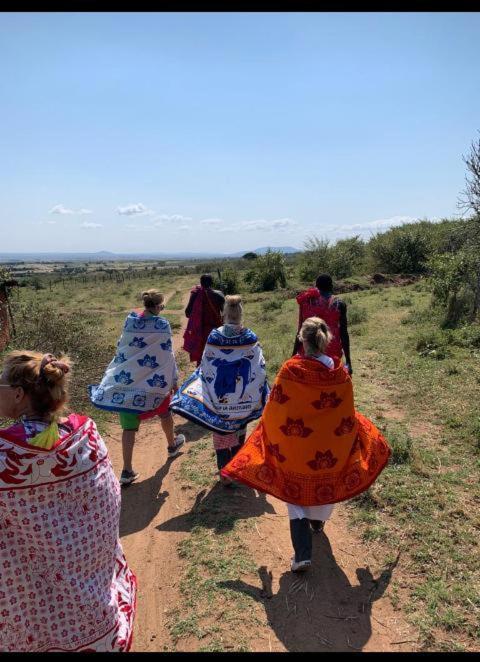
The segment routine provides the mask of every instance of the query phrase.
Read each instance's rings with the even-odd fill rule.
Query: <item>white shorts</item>
[[[287,503],[288,513],[290,519],[300,519],[307,518],[307,519],[324,521],[328,520],[333,512],[334,504],[329,504],[318,506],[301,506]]]

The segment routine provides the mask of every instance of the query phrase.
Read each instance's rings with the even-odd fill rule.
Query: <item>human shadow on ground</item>
[[[175,434],[184,434],[186,438],[186,442],[192,442],[197,441],[205,437],[209,434],[208,430],[198,425],[193,422],[184,420],[181,424],[175,425]]]
[[[219,482],[215,484],[208,493],[205,488],[198,494],[190,511],[166,521],[156,527],[160,531],[189,531],[195,526],[201,526],[212,529],[217,533],[222,533],[232,530],[236,520],[259,516],[265,513],[276,514],[273,506],[268,502],[264,493],[257,493],[252,489],[242,485],[226,487]]]
[[[140,531],[146,528],[159,512],[169,494],[167,491],[160,492],[164,478],[167,476],[172,462],[168,458],[164,465],[158,469],[154,475],[145,480],[139,480],[121,489],[121,509],[119,531],[121,537]]]
[[[258,569],[261,587],[250,585],[240,580],[218,582],[218,586],[247,594],[264,605],[269,625],[288,651],[310,652],[315,651],[361,651],[372,635],[371,617],[372,603],[383,595],[389,583],[398,558],[386,567],[375,580],[368,566],[356,570],[359,585],[351,585],[347,577],[336,562],[327,536],[323,532],[314,535],[314,549],[312,567],[303,576],[287,571],[280,577],[278,593],[272,594],[272,574],[265,565]],[[384,632],[388,634],[388,628],[384,626]]]

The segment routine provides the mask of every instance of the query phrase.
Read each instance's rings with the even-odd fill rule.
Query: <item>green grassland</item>
[[[343,295],[348,307],[356,406],[382,429],[393,449],[391,462],[371,489],[347,505],[352,530],[360,532],[367,546],[387,561],[401,552],[401,560],[388,591],[392,601],[406,612],[420,634],[420,647],[425,650],[477,650],[479,637],[480,583],[478,538],[480,526],[479,512],[480,418],[478,409],[480,381],[480,333],[478,325],[440,332],[426,281],[403,287],[375,287]],[[259,614],[251,597],[219,586],[219,580],[235,580],[255,567],[252,551],[245,549],[244,539],[257,517],[243,515],[216,489],[215,458],[208,433],[191,445],[182,462],[181,479],[186,487],[204,495],[189,517],[189,533],[178,549],[185,562],[181,585],[185,604],[171,623],[172,648],[180,650],[183,638],[197,637],[203,650],[246,650],[248,646],[243,635],[236,635],[235,619],[241,618],[245,627],[258,625]],[[113,416],[90,409],[85,386],[99,378],[112,355],[126,311],[139,304],[139,292],[151,286],[174,295],[165,312],[175,331],[179,328],[182,295],[196,282],[196,276],[156,276],[134,281],[57,285],[36,291],[28,288],[17,289],[13,301],[18,333],[11,346],[35,346],[47,351],[70,351],[76,362],[72,404],[93,415],[104,426]],[[246,324],[256,332],[263,348],[271,382],[283,361],[291,355],[297,324],[298,308],[292,290],[243,294]],[[212,613],[228,612],[229,617],[204,630],[202,616],[207,608]],[[183,351],[178,354],[181,371],[189,368]]]
[[[348,503],[352,531],[360,531],[365,542],[387,563],[400,552],[402,560],[388,593],[393,604],[398,605],[400,591],[403,597],[400,605],[417,628],[422,650],[474,650],[478,648],[480,595],[480,577],[478,561],[480,434],[478,411],[479,368],[475,334],[466,328],[438,339],[438,326],[431,310],[431,297],[426,285],[420,283],[405,287],[375,288],[345,295],[349,310],[356,407],[375,421],[384,432],[392,447],[392,461],[369,492]],[[220,609],[225,600],[224,589],[212,590],[218,573],[210,569],[219,564],[219,553],[228,568],[231,557],[241,553],[231,535],[220,544],[211,534],[211,524],[202,524],[205,513],[192,514],[192,532],[179,551],[189,560],[182,585],[191,618],[198,621],[205,607],[204,584],[209,587],[208,603]],[[261,341],[271,381],[281,364],[291,353],[296,330],[297,306],[290,292],[244,294],[246,324],[254,329]],[[181,468],[186,485],[215,489],[215,462],[212,447],[203,440],[195,453],[190,452]],[[211,641],[222,641],[214,650],[231,650],[231,637],[226,630],[222,633],[211,633]],[[190,580],[197,564],[204,569],[202,583]],[[245,605],[236,603],[232,594],[231,609],[240,611]],[[216,517],[228,516],[228,505],[224,505]],[[424,351],[426,340],[441,347]],[[252,520],[236,522],[236,526],[256,523]],[[253,609],[251,626],[258,616]],[[210,641],[204,632],[201,640]],[[181,634],[175,629],[176,641]]]

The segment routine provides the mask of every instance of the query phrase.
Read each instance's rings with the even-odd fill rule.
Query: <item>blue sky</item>
[[[0,251],[238,251],[265,245],[301,246],[309,234],[334,239],[358,233],[366,237],[375,231],[409,219],[452,217],[465,172],[462,158],[480,127],[480,13],[3,13],[0,22]]]

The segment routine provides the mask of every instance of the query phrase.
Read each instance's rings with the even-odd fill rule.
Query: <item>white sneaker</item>
[[[179,450],[181,447],[185,442],[185,435],[181,434],[180,434],[175,437],[174,441],[175,445],[172,447],[168,447],[167,454],[169,458],[172,458],[176,456],[180,452]]]
[[[306,560],[298,562],[295,561],[295,557],[292,557],[291,562],[291,568],[292,572],[305,572],[311,565],[311,560]]]

